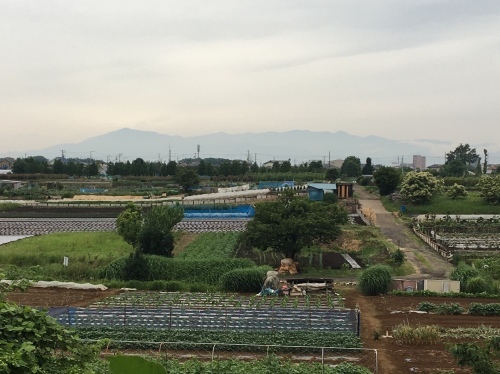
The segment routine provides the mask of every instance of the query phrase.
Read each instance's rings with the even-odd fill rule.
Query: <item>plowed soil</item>
[[[412,313],[420,302],[427,301],[435,304],[450,303],[458,303],[467,309],[470,303],[474,302],[483,303],[494,303],[499,301],[492,299],[477,299],[395,296],[389,295],[368,297],[362,296],[356,291],[352,289],[346,289],[342,292],[346,299],[346,307],[353,308],[359,305],[361,312],[361,331],[364,347],[378,349],[379,367],[379,373],[437,373],[441,371],[450,370],[454,373],[470,373],[469,369],[459,368],[448,351],[447,346],[461,342],[460,340],[448,339],[442,341],[435,346],[422,346],[400,345],[395,342],[393,338],[381,338],[377,340],[373,339],[374,330],[386,335],[392,336],[392,328],[404,322],[413,326],[424,325],[437,325],[444,328],[469,327],[477,327],[482,325],[500,328],[500,317],[488,317],[464,315],[445,315]]]
[[[51,287],[49,288],[31,288],[23,292],[19,291],[9,293],[7,296],[7,300],[21,305],[25,305],[35,307],[45,307],[43,308],[65,306],[86,307],[95,302],[105,298],[123,292],[117,289],[97,290],[77,290]]]

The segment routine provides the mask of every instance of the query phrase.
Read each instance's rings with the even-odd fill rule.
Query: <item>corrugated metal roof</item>
[[[326,190],[336,190],[337,188],[336,184],[320,183],[308,183],[308,187],[312,187],[317,189]]]

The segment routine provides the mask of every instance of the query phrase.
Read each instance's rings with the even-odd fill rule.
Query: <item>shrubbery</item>
[[[225,291],[236,292],[257,292],[261,291],[266,274],[267,268],[265,267],[259,267],[257,268],[245,268],[232,270],[224,274],[221,278],[221,286]]]
[[[369,296],[373,296],[387,293],[390,289],[392,280],[392,276],[390,267],[383,265],[377,265],[370,267],[362,272],[358,280],[358,286],[363,295]]]
[[[194,260],[182,260],[160,256],[148,255],[142,255],[142,259],[138,259],[133,255],[128,258],[123,258],[113,262],[104,269],[101,274],[101,278],[120,280],[130,280],[132,274],[137,274],[138,280],[147,281],[161,280],[172,281],[182,281],[194,283],[219,284],[222,274],[235,269],[255,267],[255,264],[251,261],[246,259]],[[133,264],[139,261],[141,268],[134,269]]]

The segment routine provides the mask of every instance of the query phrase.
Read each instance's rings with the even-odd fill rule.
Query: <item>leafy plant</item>
[[[369,296],[373,296],[387,293],[390,289],[391,284],[392,280],[391,270],[388,266],[382,265],[375,265],[363,271],[360,276],[358,280],[358,286],[363,295]]]

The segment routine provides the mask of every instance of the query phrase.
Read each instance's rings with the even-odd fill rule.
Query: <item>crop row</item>
[[[235,360],[218,360],[214,362],[204,362],[194,359],[186,361],[170,360],[161,362],[170,374],[205,373],[234,374],[259,373],[287,374],[291,373],[298,374],[367,374],[373,373],[368,369],[361,366],[346,362],[336,365],[322,365],[321,363],[307,362],[296,363],[291,361],[283,360],[271,356],[263,360],[256,360],[248,361],[233,359]]]
[[[77,327],[75,330],[82,339],[98,340],[103,339],[111,339],[110,347],[117,349],[147,349],[152,348],[150,342],[176,342],[168,345],[173,349],[188,349],[187,345],[182,343],[198,343],[203,344],[209,343],[260,345],[281,345],[285,346],[296,345],[318,347],[362,348],[361,340],[353,333],[341,333],[316,331],[312,333],[308,331],[224,331],[202,330],[178,330],[152,329],[132,327]],[[248,347],[241,347],[242,350],[248,350]],[[203,348],[202,344],[197,348]],[[256,350],[261,349],[256,346]],[[188,346],[193,349],[191,344]]]
[[[418,311],[433,312],[438,314],[451,315],[460,315],[465,313],[467,311],[460,304],[454,303],[450,303],[436,304],[429,302],[422,302],[417,305]],[[471,303],[468,310],[468,314],[476,316],[500,316],[500,303],[492,303],[488,304],[478,303]]]
[[[194,242],[189,245],[179,254],[175,257],[186,259],[204,259],[223,258],[225,259],[234,257],[234,249],[238,239],[238,234],[234,233],[202,233]]]
[[[455,292],[448,292],[442,293],[428,290],[416,291],[413,292],[399,291],[396,290],[391,292],[392,295],[400,296],[415,297],[425,296],[434,297],[459,298],[473,298],[496,299],[500,299],[500,295],[498,294],[477,293]]]
[[[128,292],[109,297],[93,304],[92,307],[113,306],[176,307],[188,307],[197,309],[206,308],[271,308],[275,307],[286,308],[304,308],[327,309],[343,307],[343,300],[340,296],[329,293],[316,295],[308,294],[304,297],[289,296],[277,297],[259,297],[254,295],[249,297],[235,294],[209,293],[189,293],[167,292]]]

